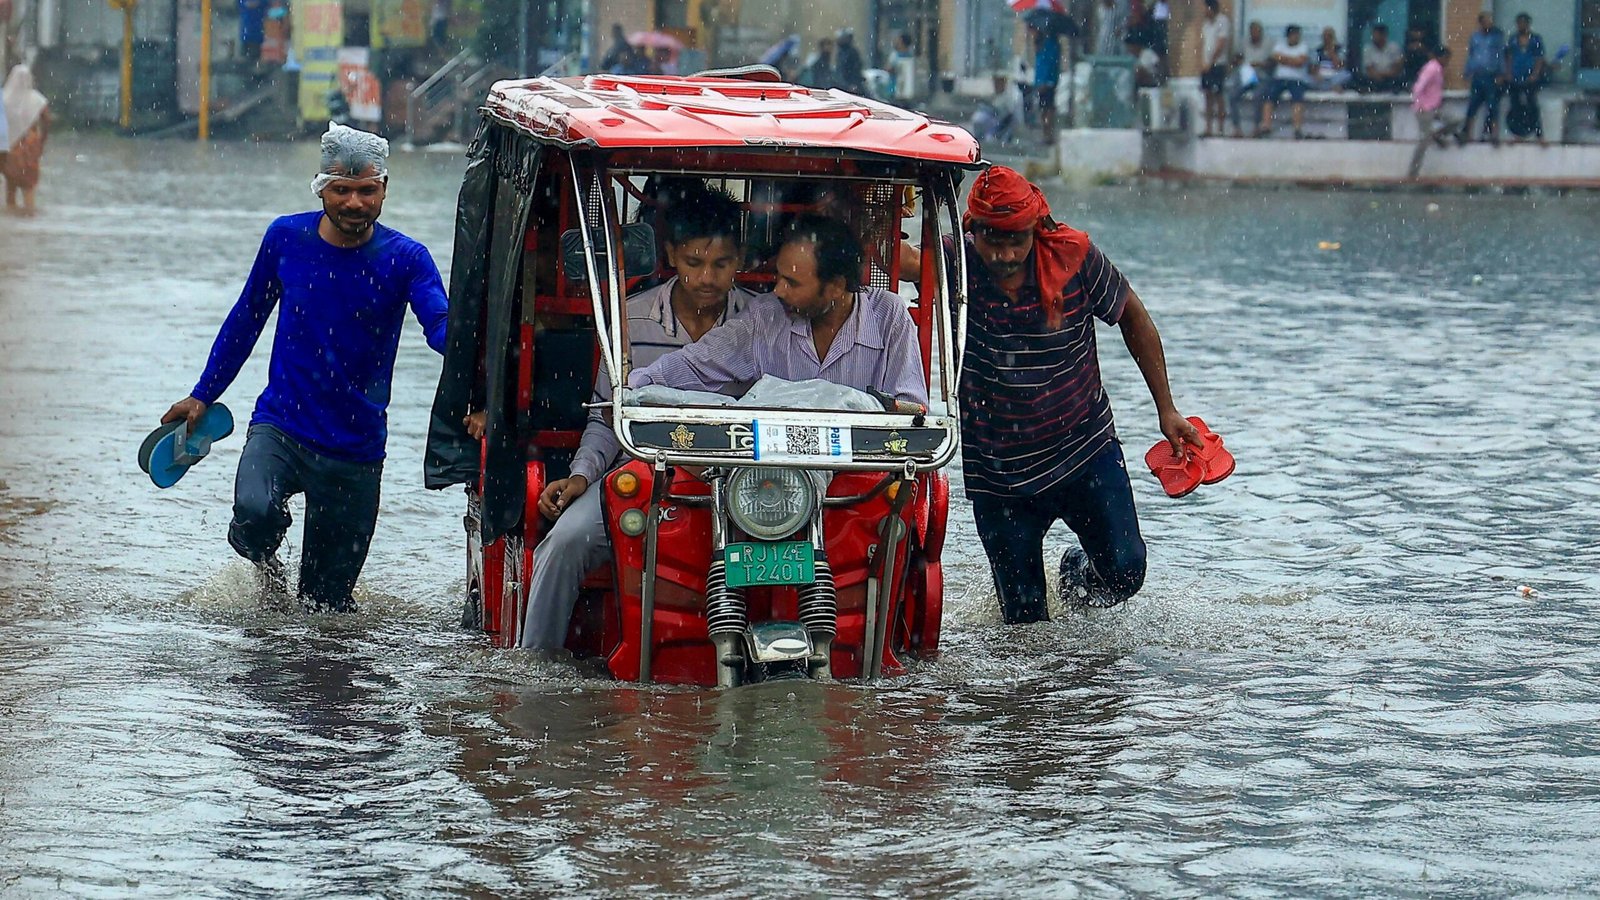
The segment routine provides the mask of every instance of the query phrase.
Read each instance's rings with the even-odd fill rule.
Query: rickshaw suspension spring
[[[746,602],[742,591],[727,585],[725,562],[719,559],[712,562],[707,574],[705,599],[708,636],[727,635],[742,635],[748,624]]]
[[[816,634],[837,635],[837,604],[834,580],[824,552],[820,550],[816,553],[814,569],[815,579],[811,584],[798,586],[797,593],[799,618],[807,631]]]

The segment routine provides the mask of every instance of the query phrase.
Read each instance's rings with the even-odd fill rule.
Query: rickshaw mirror
[[[629,223],[621,226],[621,238],[624,277],[630,279],[654,274],[658,264],[656,239],[652,226],[646,223]],[[566,278],[578,284],[586,284],[588,279],[588,267],[586,263],[582,235],[578,229],[569,229],[561,235],[563,265]],[[597,270],[606,271],[608,267],[603,244],[597,244],[595,261]]]

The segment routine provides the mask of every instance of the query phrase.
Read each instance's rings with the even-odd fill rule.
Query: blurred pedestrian
[[[834,59],[834,40],[828,36],[818,39],[815,49],[798,74],[797,79],[801,84],[815,88],[831,88],[837,86]]]
[[[4,165],[7,210],[18,211],[17,194],[22,196],[21,213],[29,215],[36,213],[36,189],[40,179],[42,155],[48,139],[51,117],[48,101],[35,87],[31,69],[20,63],[12,69],[4,85],[3,99],[7,130],[9,137]]]
[[[239,55],[244,60],[254,62],[260,59],[262,45],[264,40],[264,27],[267,4],[265,0],[237,0],[236,9],[239,22]]]
[[[1481,134],[1483,140],[1498,143],[1497,123],[1502,86],[1506,39],[1504,33],[1496,27],[1492,13],[1486,11],[1479,14],[1477,21],[1479,28],[1470,36],[1464,74],[1470,83],[1470,98],[1457,140],[1462,143],[1471,139],[1470,133],[1472,122],[1480,109],[1486,111]]]
[[[1246,39],[1239,52],[1235,53],[1234,67],[1229,80],[1229,114],[1233,137],[1244,137],[1240,117],[1248,106],[1248,121],[1252,123],[1252,135],[1260,116],[1260,105],[1275,67],[1272,61],[1272,44],[1266,39],[1263,24],[1254,19],[1248,25]]]
[[[896,101],[914,101],[918,92],[916,72],[916,52],[913,37],[909,31],[901,31],[895,36],[890,62],[893,79],[893,96]]]
[[[1448,47],[1440,46],[1435,50],[1430,59],[1419,71],[1412,88],[1413,108],[1417,123],[1419,136],[1411,161],[1408,174],[1411,179],[1418,177],[1425,154],[1430,144],[1445,146],[1444,135],[1458,129],[1458,123],[1446,119],[1443,108],[1444,66],[1448,64],[1451,53]]]
[[[449,26],[452,13],[452,0],[433,0],[430,11],[429,28],[429,40],[435,47],[443,47],[447,45],[449,38]]]
[[[376,523],[387,433],[386,414],[395,359],[407,307],[416,315],[431,349],[443,353],[448,303],[438,270],[425,246],[378,222],[386,192],[388,144],[379,136],[332,124],[322,139],[322,164],[310,187],[322,201],[322,209],[278,218],[269,226],[241,295],[218,333],[205,370],[191,392],[162,415],[162,423],[187,420],[191,427],[234,381],[276,309],[277,319],[266,388],[258,398],[239,464],[229,542],[235,551],[258,568],[266,592],[275,598],[287,592],[287,579],[277,552],[292,520],[287,503],[294,493],[306,496],[298,595],[312,609],[346,612],[354,609],[353,589],[365,561]]]
[[[1053,140],[1055,128],[1056,91],[1061,73],[1061,46],[1059,37],[1054,32],[1030,26],[1029,31],[1034,50],[1034,85],[1039,108],[1042,140],[1047,144]]]
[[[1228,61],[1232,44],[1231,22],[1226,14],[1220,11],[1219,0],[1205,0],[1205,20],[1202,26],[1201,50],[1202,54],[1201,85],[1205,100],[1204,114],[1204,138],[1224,133],[1226,112],[1225,88],[1228,75]]]
[[[1171,10],[1168,0],[1155,0],[1149,11],[1148,40],[1148,48],[1152,50],[1160,57],[1163,70],[1163,76],[1169,54],[1169,37]]]
[[[851,93],[862,94],[865,90],[865,66],[863,57],[855,43],[853,29],[843,28],[836,35],[834,61],[836,86]]]
[[[1422,28],[1412,27],[1407,30],[1405,43],[1403,49],[1403,75],[1405,87],[1413,84],[1422,67],[1428,63],[1432,57],[1432,47]]]
[[[619,23],[613,23],[611,30],[611,43],[600,61],[599,70],[612,74],[622,74],[623,66],[628,63],[634,52],[634,48],[629,44],[623,26]]]
[[[1129,0],[1101,0],[1096,25],[1095,54],[1103,56],[1117,56],[1123,52],[1123,37],[1129,25],[1130,7]]]
[[[1506,128],[1518,140],[1534,136],[1542,146],[1546,144],[1537,95],[1547,73],[1544,44],[1540,35],[1531,31],[1531,16],[1524,11],[1515,17],[1516,30],[1511,36],[1506,46],[1503,76],[1506,81],[1509,101],[1506,116]]]

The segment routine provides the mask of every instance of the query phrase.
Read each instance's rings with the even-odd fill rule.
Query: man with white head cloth
[[[429,347],[444,353],[448,300],[438,271],[425,246],[377,222],[386,195],[388,142],[375,135],[332,123],[322,139],[322,167],[311,183],[323,209],[278,218],[268,227],[243,290],[217,336],[204,372],[189,395],[166,411],[163,422],[187,419],[192,426],[231,384],[252,351],[275,306],[279,311],[266,385],[256,404],[238,470],[229,542],[238,554],[257,565],[270,592],[286,593],[288,583],[276,552],[291,522],[286,501],[297,492],[306,495],[298,596],[309,609],[353,611],[352,591],[364,563],[377,519],[391,377],[407,306],[421,323]]]

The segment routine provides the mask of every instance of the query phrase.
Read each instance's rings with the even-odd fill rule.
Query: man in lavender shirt
[[[638,388],[654,384],[681,389],[725,392],[768,375],[792,381],[820,379],[926,406],[928,395],[920,351],[913,323],[901,298],[889,291],[861,287],[864,259],[861,245],[843,222],[818,216],[801,216],[786,230],[776,261],[777,278],[774,292],[754,298],[744,316],[700,340],[632,372],[628,386]]]
[[[733,283],[741,259],[740,208],[727,194],[702,188],[674,202],[672,213],[662,218],[667,259],[678,274],[666,283],[633,296],[627,301],[628,333],[633,360],[645,364],[673,351],[716,334],[743,315],[753,295]],[[554,523],[536,549],[520,645],[526,649],[557,650],[563,647],[583,577],[608,559],[611,549],[606,532],[599,491],[588,489],[621,459],[621,444],[609,424],[609,409],[594,407],[567,477],[548,484],[537,503],[542,516]],[[603,369],[597,378],[595,398],[598,403],[612,400],[611,384]]]

